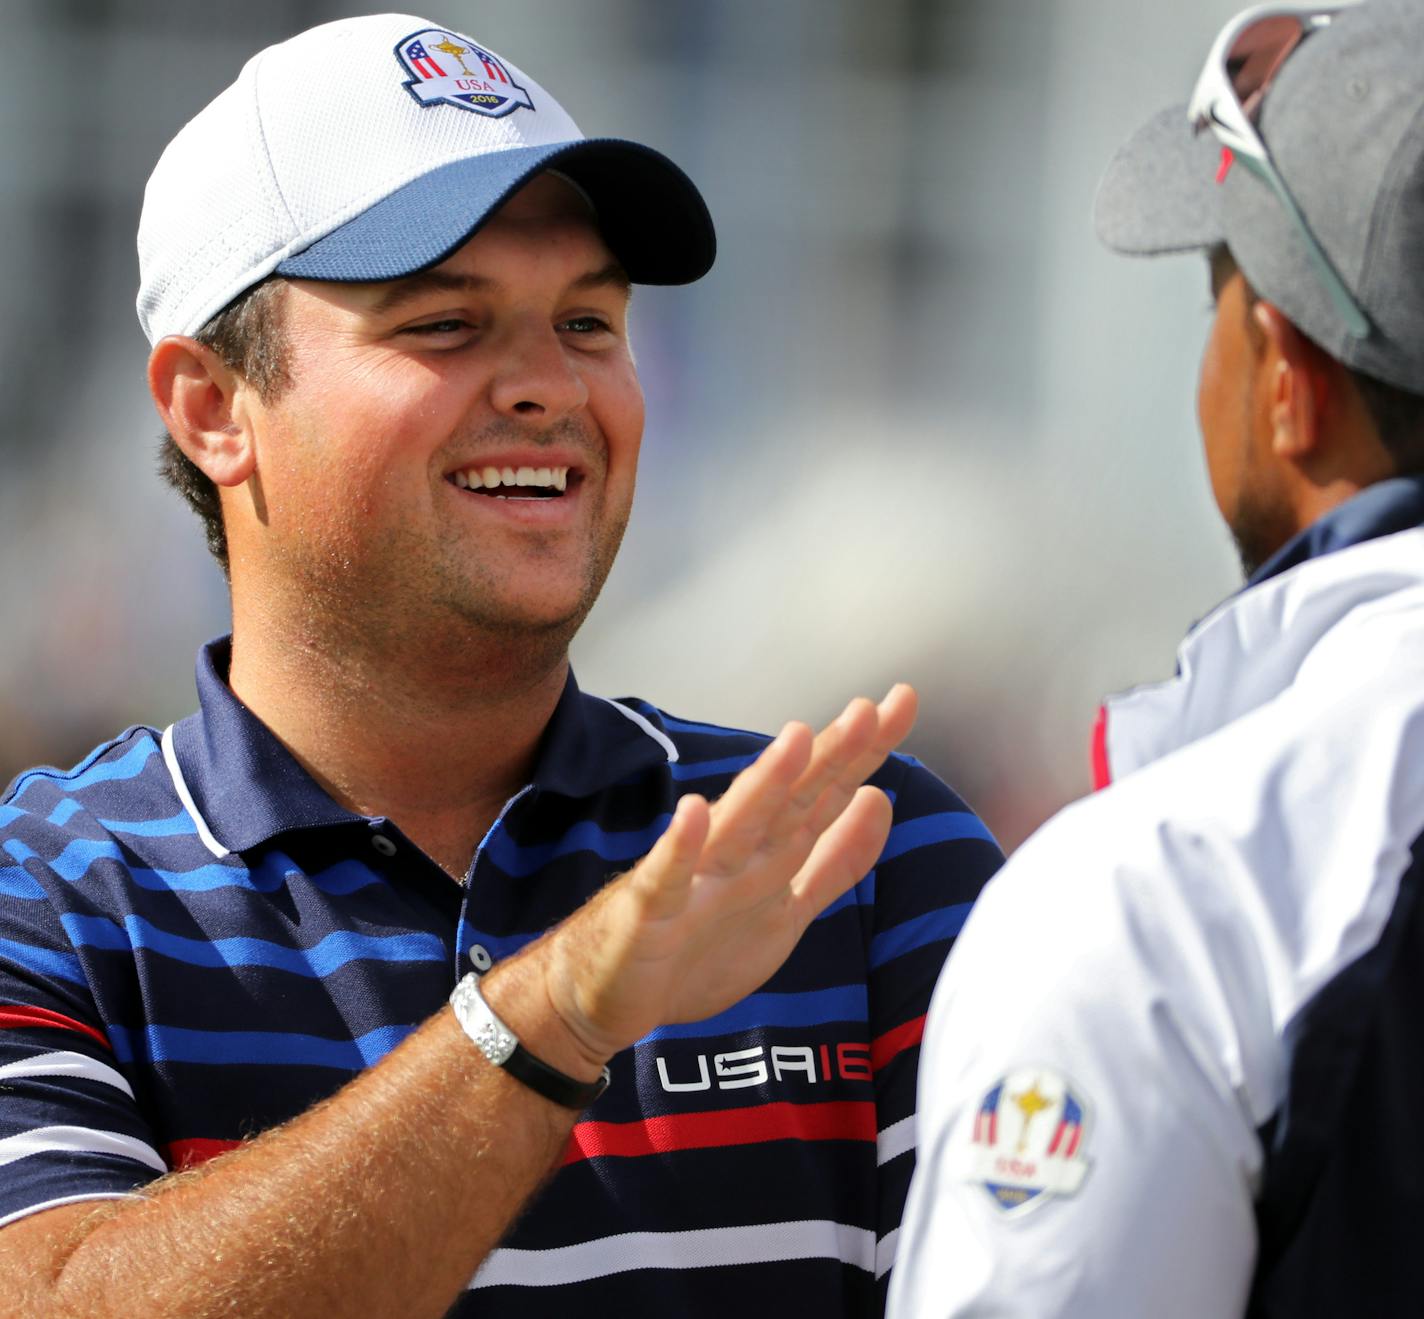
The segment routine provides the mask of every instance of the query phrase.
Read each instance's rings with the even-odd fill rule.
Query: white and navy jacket
[[[1401,477],[1372,487],[1306,531],[1186,638],[1175,679],[1110,702],[1102,742],[1113,786],[1063,811],[1024,846],[980,899],[935,992],[920,1068],[920,1155],[891,1286],[891,1315],[1258,1316],[1412,1313],[1424,1305],[1424,1039],[1424,914],[1417,900],[1424,801],[1424,480]]]

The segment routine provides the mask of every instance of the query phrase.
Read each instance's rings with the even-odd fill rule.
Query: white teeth
[[[562,493],[567,490],[569,469],[565,467],[544,467],[536,468],[528,466],[498,468],[492,466],[457,471],[450,478],[458,488],[477,490],[482,489],[495,490],[504,487],[522,487],[551,488]]]

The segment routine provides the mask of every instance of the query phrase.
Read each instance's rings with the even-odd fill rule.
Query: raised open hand
[[[695,795],[683,796],[665,834],[642,861],[549,935],[531,953],[542,960],[548,999],[590,1063],[596,1066],[658,1025],[695,1020],[715,1014],[756,989],[782,964],[811,920],[873,867],[888,834],[892,808],[882,791],[861,785],[910,730],[916,710],[916,693],[901,683],[878,705],[859,697],[815,738],[804,724],[790,723],[714,805]]]

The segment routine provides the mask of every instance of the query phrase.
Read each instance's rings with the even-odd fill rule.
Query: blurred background
[[[1095,184],[1117,144],[1157,107],[1186,97],[1216,29],[1240,5],[1226,0],[439,0],[424,16],[464,31],[545,82],[590,135],[628,135],[667,151],[701,186],[720,229],[715,271],[692,288],[638,291],[633,330],[650,411],[637,510],[618,567],[573,653],[582,685],[609,696],[639,694],[680,715],[755,728],[829,716],[849,694],[908,678],[921,689],[924,713],[910,748],[969,798],[1008,848],[1089,785],[1087,738],[1102,693],[1171,674],[1180,634],[1240,580],[1201,471],[1193,389],[1210,307],[1202,260],[1125,261],[1098,248],[1090,221]],[[7,478],[1,484],[0,780],[33,763],[69,764],[130,722],[163,725],[193,708],[193,652],[227,626],[226,592],[193,518],[153,473],[158,425],[142,382],[147,346],[134,316],[135,232],[144,181],[166,141],[264,45],[331,17],[384,10],[331,0],[261,0],[202,7],[159,0],[4,0],[0,112],[0,396]]]

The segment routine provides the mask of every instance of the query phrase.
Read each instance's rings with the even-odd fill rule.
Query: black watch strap
[[[461,1027],[484,1056],[531,1090],[559,1105],[577,1110],[585,1109],[607,1089],[610,1079],[608,1068],[594,1082],[582,1082],[552,1067],[528,1051],[488,1004],[480,991],[478,973],[470,972],[458,983],[450,999],[452,1009]]]

